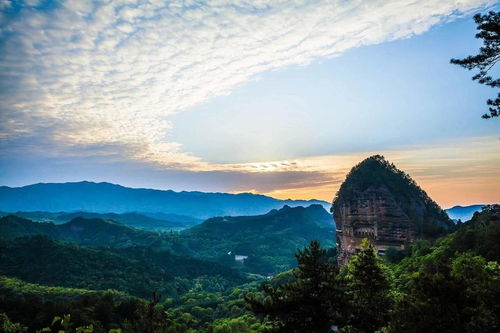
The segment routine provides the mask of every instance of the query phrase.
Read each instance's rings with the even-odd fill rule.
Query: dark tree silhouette
[[[348,303],[346,308],[348,324],[341,332],[354,332],[359,333],[376,332],[389,322],[390,311],[392,307],[392,302],[390,290],[391,286],[387,278],[386,270],[381,264],[381,260],[377,255],[373,246],[368,239],[364,239],[362,245],[363,249],[353,257],[346,268],[344,280],[347,282],[346,288]]]
[[[480,71],[471,78],[476,81],[494,88],[500,87],[500,79],[493,79],[489,74],[490,71],[500,59],[500,12],[494,12],[492,11],[485,15],[477,14],[473,17],[477,25],[477,30],[479,30],[475,37],[483,40],[483,45],[480,49],[478,55],[469,56],[463,59],[451,59],[450,62],[461,66],[469,70],[476,69]],[[482,117],[486,119],[500,116],[500,92],[496,98],[486,100],[489,107],[489,114],[485,113]]]
[[[346,304],[341,281],[337,277],[339,270],[338,266],[330,262],[326,250],[320,248],[319,242],[313,241],[302,251],[298,251],[296,255],[298,266],[293,273],[293,281],[274,287],[269,284],[263,284],[263,295],[248,294],[245,298],[253,312],[258,315],[266,315],[273,321],[273,327],[267,331],[275,333],[301,333],[305,332],[314,333],[329,332],[332,325],[343,324],[343,310]]]

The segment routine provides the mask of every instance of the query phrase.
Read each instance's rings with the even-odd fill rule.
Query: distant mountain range
[[[0,186],[0,211],[13,212],[21,211],[26,212],[74,212],[81,211],[97,213],[139,213],[158,219],[160,215],[173,214],[193,217],[199,219],[204,219],[216,216],[235,216],[263,214],[273,209],[278,209],[286,205],[293,207],[320,204],[328,211],[331,205],[327,202],[318,200],[281,200],[266,196],[247,193],[236,194],[222,193],[188,192],[177,192],[170,190],[159,190],[130,188],[108,183],[97,183],[84,181],[71,183],[42,183],[15,188]]]
[[[484,205],[471,205],[469,206],[455,206],[451,208],[445,210],[451,219],[456,221],[460,219],[460,220],[464,222],[470,220],[475,212],[479,212]]]
[[[263,195],[244,193],[239,194],[194,192],[177,192],[170,190],[136,189],[108,183],[97,183],[84,181],[72,183],[42,183],[19,187],[0,186],[0,216],[4,216],[14,213],[19,216],[35,221],[51,221],[57,223],[67,222],[76,217],[97,218],[116,221],[135,228],[161,231],[189,227],[200,223],[205,219],[217,216],[239,216],[264,214],[273,209],[279,209],[286,205],[293,207],[320,204],[329,212],[332,203],[319,200],[282,200]],[[480,211],[483,205],[471,205],[469,206],[456,206],[444,210],[452,220],[469,221],[475,211]]]

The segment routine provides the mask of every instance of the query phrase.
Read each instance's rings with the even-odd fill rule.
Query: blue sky
[[[352,152],[385,150],[403,145],[431,143],[449,139],[494,135],[498,133],[498,124],[494,121],[485,121],[478,117],[485,109],[485,100],[492,96],[492,89],[470,81],[471,73],[449,63],[450,58],[475,54],[481,42],[474,38],[475,25],[469,17],[448,24],[435,27],[424,34],[407,39],[353,49],[336,58],[324,60],[307,66],[292,66],[260,75],[259,79],[239,86],[228,96],[220,97],[173,117],[172,140],[182,142],[185,149],[210,161],[222,163],[260,161]],[[200,144],[200,133],[204,133],[203,144]]]
[[[116,1],[111,3],[70,1],[5,1],[0,4],[0,59],[1,135],[0,184],[20,186],[32,183],[87,180],[115,182],[128,186],[230,192],[250,191],[281,197],[331,199],[350,166],[373,153],[382,153],[413,176],[441,205],[500,202],[498,120],[481,120],[486,101],[495,92],[470,80],[472,73],[448,63],[450,58],[474,54],[479,47],[471,15],[486,10],[494,1],[389,0],[382,5],[376,1],[215,1],[154,2]]]

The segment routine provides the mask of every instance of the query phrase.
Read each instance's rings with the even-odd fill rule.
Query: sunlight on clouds
[[[295,165],[282,162],[218,165],[208,163],[182,149],[181,143],[169,142],[165,139],[171,125],[168,117],[218,96],[229,94],[234,87],[265,71],[295,64],[305,65],[322,57],[333,57],[351,48],[404,38],[427,31],[432,26],[494,3],[486,0],[450,1],[437,0],[353,1],[195,1],[125,1],[95,2],[74,0],[62,2],[57,8],[38,8],[36,2],[2,2],[0,39],[2,52],[0,63],[2,70],[0,81],[2,103],[0,119],[2,136],[12,142],[25,136],[41,135],[54,141],[54,145],[122,145],[127,158],[158,163],[166,167],[196,170],[228,170],[239,169],[251,172],[271,172],[315,168],[314,164]],[[11,10],[16,4],[21,7],[18,11]]]

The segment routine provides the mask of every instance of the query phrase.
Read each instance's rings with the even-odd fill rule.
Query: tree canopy
[[[320,248],[319,242],[314,241],[303,250],[299,250],[296,255],[298,266],[293,272],[293,280],[274,287],[269,284],[263,284],[263,292],[260,297],[251,293],[246,299],[254,313],[267,315],[271,320],[272,326],[271,332],[327,332],[332,325],[342,321],[342,310],[345,306],[342,291],[341,282],[337,277],[339,271],[337,266],[328,259],[327,251]]]

